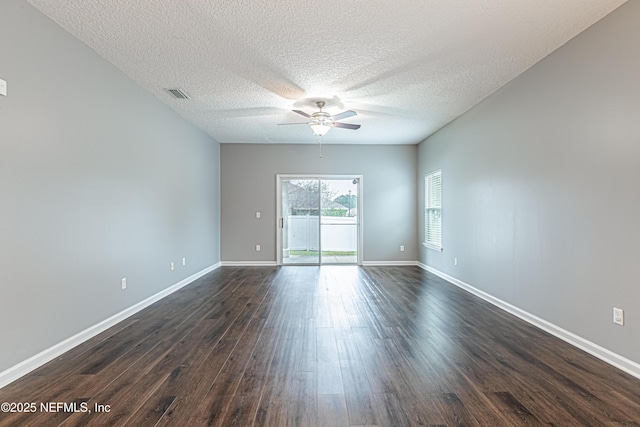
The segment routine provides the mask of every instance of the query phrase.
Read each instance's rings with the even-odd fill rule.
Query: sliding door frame
[[[277,198],[276,209],[276,221],[277,265],[283,265],[282,242],[283,221],[282,202],[282,181],[287,180],[298,179],[303,180],[307,179],[330,180],[351,180],[358,179],[357,194],[357,207],[358,211],[357,234],[358,238],[357,253],[357,265],[362,265],[363,259],[363,208],[363,175],[347,174],[276,174],[276,194]],[[322,262],[321,214],[319,217],[319,235],[319,266]],[[318,207],[321,208],[320,202]]]

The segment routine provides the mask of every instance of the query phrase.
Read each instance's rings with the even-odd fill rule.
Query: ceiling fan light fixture
[[[321,137],[325,135],[334,127],[346,129],[356,130],[360,128],[360,125],[338,122],[337,120],[350,117],[357,115],[355,111],[349,110],[338,114],[332,115],[322,110],[325,105],[325,101],[317,101],[316,104],[319,110],[311,114],[309,114],[300,110],[291,110],[295,113],[301,115],[310,120],[305,123],[280,123],[280,125],[309,125],[314,135]]]
[[[331,130],[331,126],[326,124],[319,123],[317,124],[311,124],[310,126],[314,134],[318,136],[323,136],[325,135]]]

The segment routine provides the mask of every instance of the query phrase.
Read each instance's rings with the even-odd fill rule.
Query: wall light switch
[[[182,260],[182,265],[185,266],[186,266],[186,257],[183,257]]]
[[[174,262],[171,262],[170,265],[170,270],[171,270],[173,271],[175,267]]]
[[[458,265],[458,261],[457,257],[454,257],[454,266],[457,266]]]
[[[7,96],[7,82],[4,80],[0,79],[0,95],[5,96]]]
[[[260,251],[261,250],[261,246],[258,244],[256,244],[255,249],[256,247],[256,251]]]
[[[122,278],[121,282],[121,286],[122,290],[126,289],[127,286],[126,281],[126,277],[124,278]]]
[[[260,219],[261,217],[261,213],[262,212],[258,211],[256,213],[256,219]]]

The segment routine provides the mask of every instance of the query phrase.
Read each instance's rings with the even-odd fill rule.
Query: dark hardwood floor
[[[0,402],[37,403],[36,413],[0,413],[1,426],[114,425],[149,426],[256,426],[508,426],[531,425],[579,426],[640,426],[640,381],[543,332],[416,267],[289,267],[220,268],[1,390]],[[59,406],[55,402],[76,404],[76,413]],[[40,405],[48,402],[58,412],[44,412]]]

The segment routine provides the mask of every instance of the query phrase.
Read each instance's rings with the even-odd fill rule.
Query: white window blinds
[[[442,205],[442,175],[441,170],[437,170],[425,175],[425,245],[440,250],[442,247],[442,215],[441,211]]]

